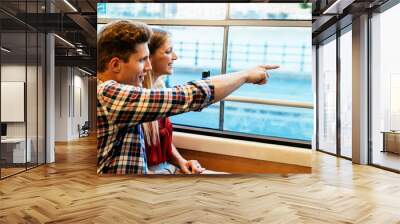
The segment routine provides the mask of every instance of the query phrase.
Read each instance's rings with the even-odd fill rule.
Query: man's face
[[[147,73],[147,71],[151,70],[151,64],[149,60],[149,52],[148,48],[147,43],[143,43],[136,46],[136,52],[132,54],[129,58],[128,62],[126,63],[121,60],[121,69],[118,75],[119,82],[124,84],[128,84],[141,87],[144,79],[144,77]]]

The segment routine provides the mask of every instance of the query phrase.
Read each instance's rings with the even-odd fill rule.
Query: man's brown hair
[[[128,62],[130,55],[136,52],[136,48],[137,44],[145,43],[149,40],[152,33],[151,29],[144,23],[122,20],[107,24],[99,33],[97,37],[97,72],[103,72],[107,69],[107,64],[113,57],[117,57],[124,61],[124,62]]]

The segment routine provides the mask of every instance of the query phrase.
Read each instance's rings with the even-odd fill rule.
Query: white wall
[[[69,92],[69,69],[66,67],[56,67],[55,70],[55,128],[55,141],[67,141],[69,137],[68,138],[69,127],[68,123],[69,113],[69,106],[68,102],[70,99],[68,94]]]
[[[84,73],[82,73],[78,70],[75,70],[74,81],[73,86],[74,84],[74,106],[74,118],[72,121],[72,128],[73,126],[72,132],[73,136],[79,137],[78,136],[78,130],[77,128],[78,124],[83,125],[85,121],[88,121],[88,78],[80,75]],[[78,71],[78,76],[77,74]]]
[[[75,68],[69,67],[56,67],[56,72],[55,111],[55,129],[56,127],[55,138],[56,141],[67,141],[79,138],[78,128],[78,124],[83,125],[85,121],[88,121],[88,78],[83,76],[84,74]]]

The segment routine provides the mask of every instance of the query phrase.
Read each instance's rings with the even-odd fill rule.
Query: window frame
[[[225,74],[227,65],[228,36],[230,27],[238,26],[247,27],[299,27],[312,28],[312,20],[290,19],[285,20],[281,19],[230,19],[230,3],[227,3],[225,19],[215,20],[204,20],[194,19],[190,20],[172,19],[124,19],[127,20],[142,22],[149,25],[162,26],[193,26],[222,27],[224,30],[223,45],[221,69],[220,68],[221,74]],[[278,144],[311,149],[311,140],[303,140],[291,139],[280,137],[264,136],[253,134],[248,134],[223,130],[224,124],[224,101],[236,101],[227,99],[220,101],[219,130],[214,129],[174,124],[174,131],[199,134],[204,135],[251,141]],[[283,99],[279,106],[286,106],[293,107],[292,103],[301,105],[300,108],[315,109],[314,105],[310,103],[291,102],[285,105],[286,102]],[[119,19],[113,18],[97,18],[97,25],[103,25]]]
[[[317,53],[315,58],[317,67],[316,72],[316,77],[318,81],[319,77],[319,68],[320,56],[318,50],[321,44],[325,44],[331,41],[336,41],[336,78],[336,141],[336,152],[334,153],[325,150],[319,149],[319,129],[318,125],[319,119],[319,103],[317,100],[316,113],[316,137],[315,135],[316,143],[316,151],[322,152],[328,154],[348,160],[352,161],[352,158],[342,155],[341,150],[341,118],[340,116],[341,110],[340,106],[341,102],[341,92],[340,88],[341,80],[341,68],[340,59],[341,61],[340,48],[341,36],[348,32],[352,32],[352,22],[348,20],[351,18],[347,16],[342,19],[344,26],[336,29],[335,23],[332,27],[335,26],[336,31],[332,32],[322,33],[322,37],[316,37],[317,44],[315,43]],[[319,99],[319,84],[316,80],[316,98]],[[326,29],[329,30],[330,28]]]
[[[22,50],[25,54],[23,57],[25,69],[24,94],[24,135],[20,138],[24,138],[25,162],[23,169],[6,175],[2,173],[2,168],[0,165],[0,180],[2,180],[41,166],[47,164],[47,148],[48,144],[47,137],[47,83],[46,79],[48,70],[47,67],[48,50],[47,48],[49,43],[47,33],[40,30],[26,23],[17,17],[12,13],[0,7],[0,14],[5,14],[14,21],[21,23],[24,29],[14,31],[4,30],[0,30],[0,46],[2,46],[2,35],[7,34],[19,34],[24,35],[24,49]],[[35,75],[36,81],[35,87],[36,103],[34,106],[36,106],[36,122],[28,119],[28,99],[27,95],[28,75],[28,65],[33,65],[35,68],[35,72],[30,73]],[[36,161],[28,166],[28,155],[27,151],[28,145],[28,127],[29,121],[33,122],[29,125],[36,126],[36,131],[35,136],[30,137],[33,145],[33,138],[36,138],[36,149],[31,150],[31,155],[36,152]],[[36,59],[31,62],[31,64],[28,63],[28,48],[30,47],[28,44],[28,34],[35,35],[36,39],[32,45],[36,44],[33,49],[35,49]],[[41,75],[43,88],[42,97],[43,95],[41,109],[43,110],[43,114],[39,115],[39,66],[42,65]],[[42,155],[39,156],[39,135],[43,133],[42,140]],[[2,71],[1,67],[3,66],[2,53],[0,53],[0,83],[2,80]],[[23,12],[25,19],[28,12],[26,3],[23,7]],[[36,3],[36,12],[32,13],[38,13],[38,3],[45,3],[41,0],[32,3]],[[39,133],[39,121],[43,125],[41,133]],[[2,151],[2,147],[0,143],[0,158]],[[48,8],[47,6],[44,12],[47,12]],[[0,111],[2,109],[0,103]],[[40,157],[42,161],[40,163]]]
[[[316,84],[316,92],[317,104],[316,106],[317,110],[316,119],[318,122],[316,128],[316,150],[322,152],[332,155],[336,156],[340,155],[340,148],[337,146],[340,141],[338,137],[338,131],[340,134],[340,127],[338,121],[339,120],[337,110],[338,112],[338,104],[340,104],[339,94],[338,89],[340,77],[339,78],[340,72],[340,68],[338,62],[340,59],[338,53],[338,49],[340,49],[340,32],[337,32],[322,40],[317,44],[316,51],[317,51],[316,56],[316,65],[317,63],[316,75],[317,79]],[[335,96],[336,104],[335,112],[336,132],[336,138],[335,142],[336,146],[336,152],[334,153],[324,150],[320,149],[320,145],[319,124],[319,120],[320,116],[319,115],[320,109],[319,98],[320,94],[319,93],[320,87],[319,83],[320,77],[319,72],[320,74],[320,59],[321,57],[319,51],[322,45],[325,45],[332,41],[336,42],[335,50],[336,58],[335,56],[336,80],[336,84],[335,82],[336,88]]]

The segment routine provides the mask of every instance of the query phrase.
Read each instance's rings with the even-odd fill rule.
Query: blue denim
[[[164,162],[157,165],[151,166],[148,167],[149,173],[150,174],[175,174],[180,170],[176,166],[167,162]]]

